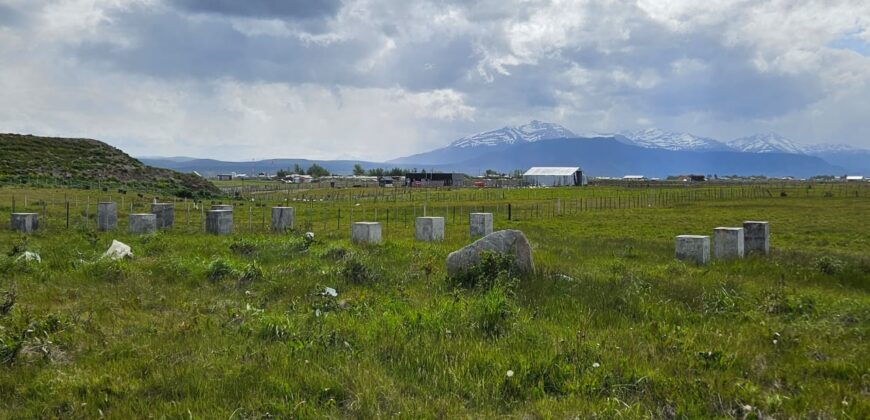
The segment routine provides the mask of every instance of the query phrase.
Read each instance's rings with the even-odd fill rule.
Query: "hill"
[[[355,164],[360,164],[367,169],[378,167],[384,168],[398,166],[380,163],[348,160],[320,160],[298,159],[273,159],[257,161],[241,162],[222,161],[211,159],[196,159],[185,161],[179,161],[168,158],[140,158],[145,163],[152,166],[187,172],[195,171],[206,177],[211,177],[225,173],[242,173],[250,175],[256,175],[260,173],[274,174],[280,170],[292,169],[297,164],[303,168],[307,168],[313,164],[318,164],[332,173],[339,174],[351,174]]]
[[[207,180],[192,174],[180,173],[172,170],[147,166],[118,149],[97,140],[87,139],[56,138],[14,134],[0,134],[0,179],[17,180],[38,177],[68,181],[93,182],[121,185],[135,183],[138,188],[161,191],[183,196],[216,194],[220,191]]]

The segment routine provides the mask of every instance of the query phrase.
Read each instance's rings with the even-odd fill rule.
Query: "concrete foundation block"
[[[151,212],[157,216],[157,229],[167,229],[173,227],[174,223],[174,203],[153,203],[151,206]]]
[[[292,207],[272,207],[271,212],[271,226],[273,231],[278,232],[283,232],[293,228],[295,221],[295,209]]]
[[[470,235],[472,238],[485,236],[491,234],[493,231],[493,213],[470,213]]]
[[[675,241],[675,258],[679,260],[688,261],[700,265],[705,265],[709,263],[711,246],[709,236],[695,235],[678,235]]]
[[[157,216],[152,213],[141,213],[139,214],[129,214],[128,219],[128,232],[132,234],[150,234],[157,231]]]
[[[232,211],[235,207],[232,205],[223,204],[219,204],[217,205],[213,205],[211,206],[211,210],[228,210]]]
[[[113,202],[101,202],[97,204],[97,230],[102,231],[109,231],[117,228],[118,216],[117,204]]]
[[[739,259],[744,257],[744,232],[743,228],[725,227],[719,227],[714,229],[713,240],[713,258],[721,260],[734,259]]]
[[[743,223],[744,235],[744,250],[746,254],[750,254],[754,253],[764,255],[769,255],[769,223],[766,221],[746,221]]]
[[[444,240],[445,234],[445,221],[444,217],[417,217],[415,220],[415,224],[416,240],[428,242]]]
[[[233,213],[231,210],[210,210],[206,212],[206,232],[219,235],[228,235],[233,233],[234,224]]]
[[[377,244],[382,241],[382,233],[381,224],[378,222],[355,222],[352,226],[352,242]]]
[[[32,233],[38,229],[38,213],[12,213],[11,218],[11,230],[26,233]]]

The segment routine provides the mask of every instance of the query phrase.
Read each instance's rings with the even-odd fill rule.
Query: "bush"
[[[352,284],[362,285],[363,284],[371,284],[377,279],[377,275],[357,258],[353,256],[349,256],[345,261],[344,267],[342,268],[341,273],[342,277],[348,282]]]
[[[239,284],[242,286],[247,285],[255,281],[260,281],[263,277],[263,273],[260,267],[255,263],[249,263],[242,272],[239,278]]]

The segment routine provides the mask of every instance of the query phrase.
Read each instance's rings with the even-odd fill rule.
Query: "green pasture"
[[[267,191],[213,201],[235,203],[235,235],[221,238],[202,232],[202,210],[212,204],[127,192],[57,189],[0,188],[0,220],[7,224],[14,199],[16,211],[40,212],[44,226],[28,237],[0,228],[0,418],[141,418],[481,417],[718,418],[868,418],[870,408],[870,188],[859,185],[802,184],[789,186],[767,184],[745,186],[418,190],[342,189]],[[520,278],[495,259],[463,287],[445,276],[446,254],[468,244],[468,212],[495,212],[495,228],[523,230],[533,246],[537,274]],[[675,234],[710,234],[716,226],[738,226],[745,220],[768,220],[771,227],[772,255],[696,266],[673,260]],[[126,214],[145,211],[153,200],[175,202],[175,228],[152,235],[132,237],[126,231]],[[447,239],[439,244],[415,242],[412,218],[425,214],[447,217]],[[385,242],[379,246],[359,246],[348,241],[351,221],[378,220],[384,225]],[[269,233],[269,208],[277,204],[296,207],[298,228],[288,233]],[[118,231],[95,232],[95,202],[116,200],[121,208]],[[99,258],[114,238],[132,246],[135,257],[115,262]],[[42,263],[17,260],[26,250],[39,253]]]

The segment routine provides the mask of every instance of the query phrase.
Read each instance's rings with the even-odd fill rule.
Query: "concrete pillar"
[[[233,212],[230,210],[210,210],[206,212],[206,232],[219,235],[228,235],[233,233]]]
[[[352,241],[360,243],[370,243],[377,244],[382,241],[382,235],[381,224],[377,222],[355,222],[352,226]]]
[[[295,220],[295,209],[292,207],[272,207],[271,212],[271,226],[273,231],[278,232],[282,232],[293,228]]]
[[[117,228],[118,217],[117,204],[113,202],[101,202],[97,204],[97,230],[102,231],[106,231],[113,230]]]
[[[486,236],[493,232],[493,213],[470,213],[470,235],[472,238]]]
[[[174,223],[174,203],[153,203],[151,206],[151,213],[156,214],[157,226],[158,229],[167,229],[173,227]]]
[[[739,259],[744,257],[744,232],[743,228],[725,227],[718,227],[714,229],[713,240],[713,258],[721,260],[732,259]]]
[[[428,242],[444,240],[445,234],[445,219],[442,217],[417,217],[415,220],[415,224],[416,240]]]
[[[692,262],[699,265],[705,265],[709,262],[710,256],[710,237],[699,235],[678,235],[675,241],[675,258],[680,260]]]
[[[157,216],[152,213],[142,213],[138,214],[128,214],[128,232],[132,234],[150,234],[157,231]]]
[[[38,213],[12,213],[11,218],[11,230],[18,231],[24,233],[31,233],[38,229]]]
[[[223,204],[219,204],[217,205],[213,205],[211,206],[211,210],[228,210],[232,211],[235,207],[232,205]]]
[[[745,253],[748,254],[755,253],[763,255],[769,255],[769,223],[766,221],[745,221],[743,224]]]

